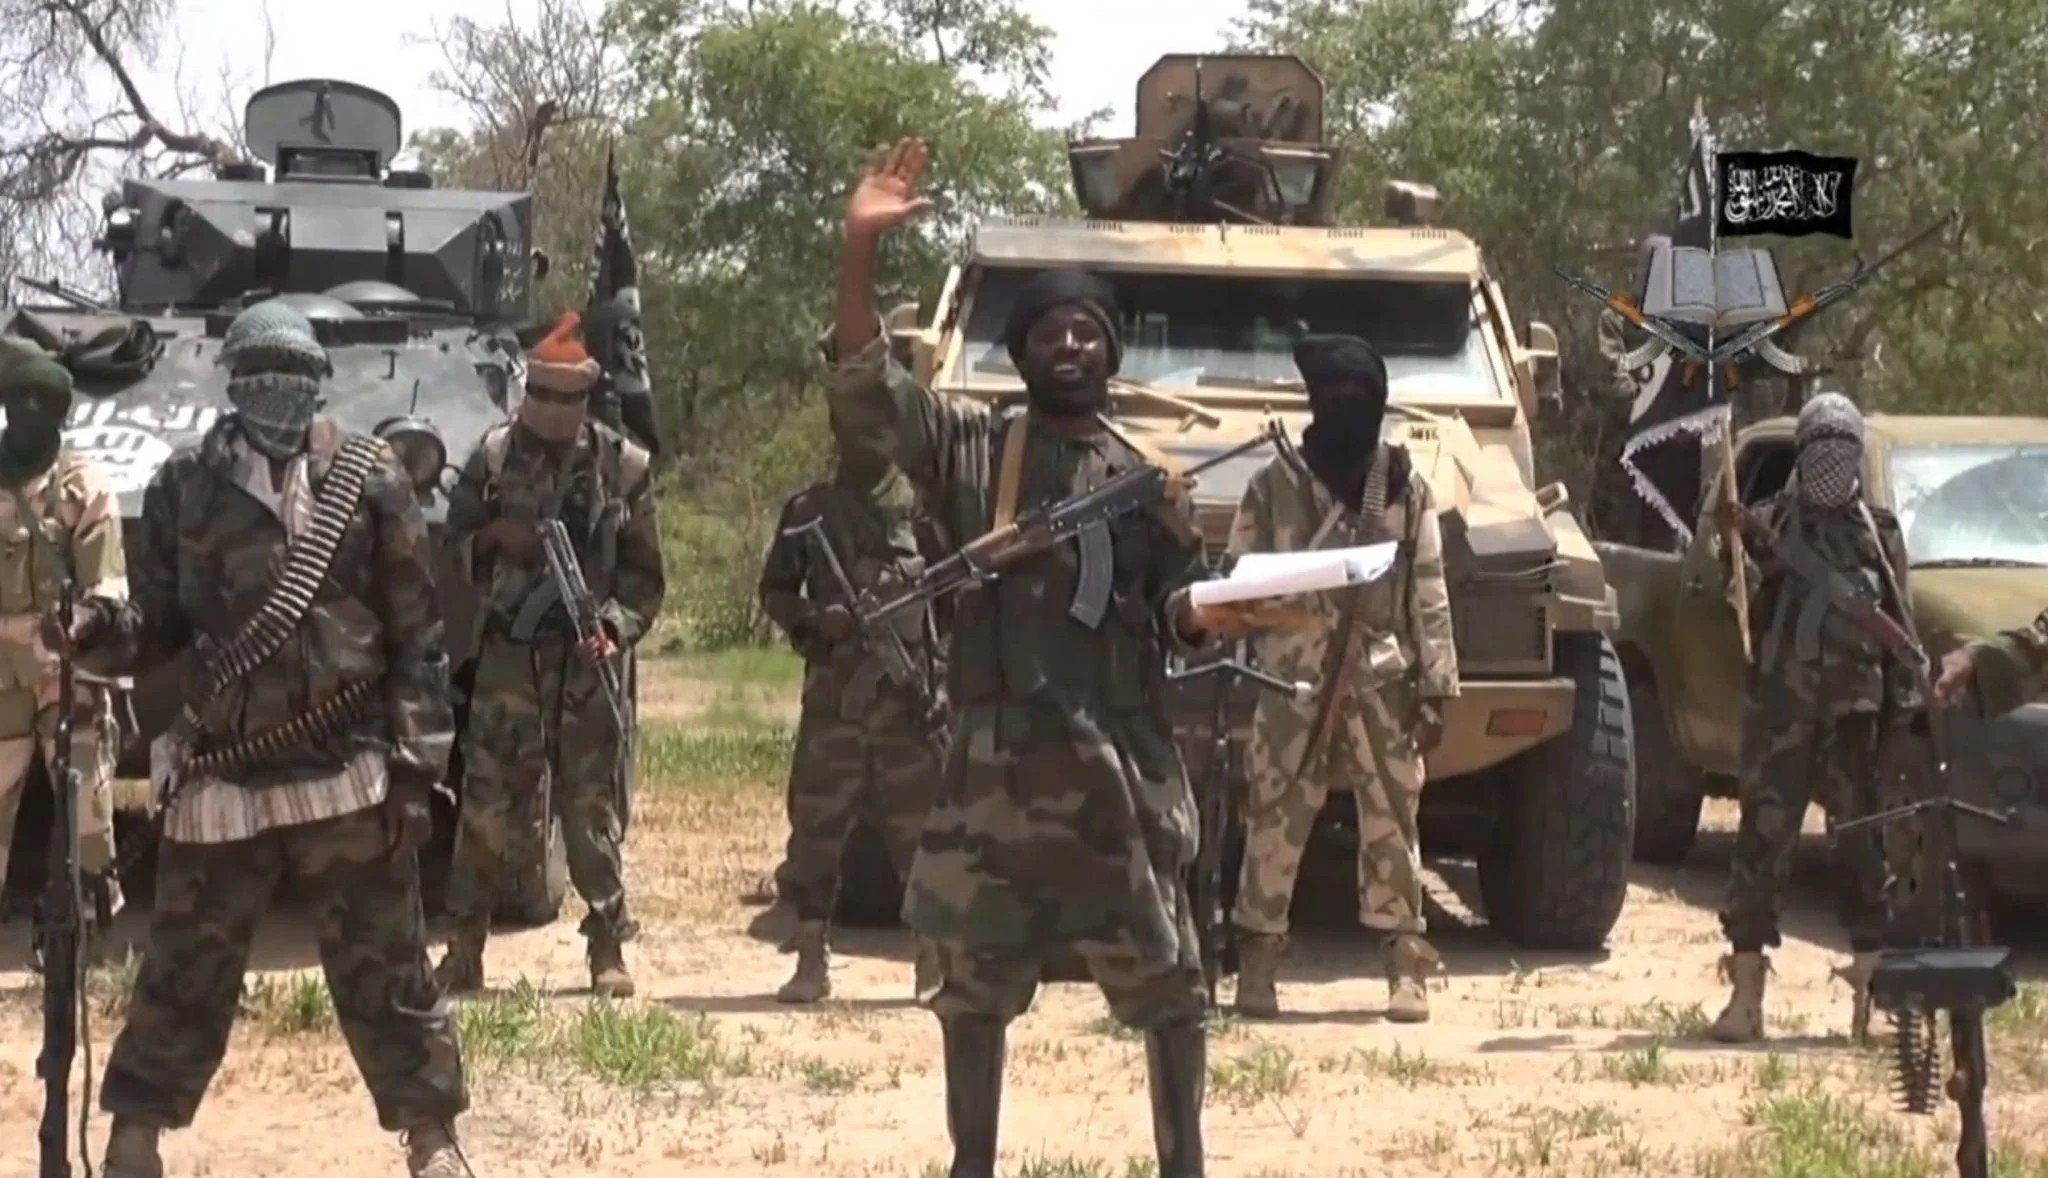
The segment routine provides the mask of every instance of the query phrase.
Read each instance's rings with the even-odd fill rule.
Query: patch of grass
[[[1152,1158],[1129,1157],[1122,1165],[1094,1159],[1056,1158],[1039,1155],[1024,1160],[1009,1172],[1014,1178],[1158,1178],[1157,1163]]]
[[[1424,1052],[1407,1053],[1398,1043],[1390,1053],[1374,1049],[1355,1049],[1333,1061],[1335,1066],[1344,1070],[1356,1070],[1387,1078],[1410,1088],[1425,1084],[1450,1084],[1479,1074],[1477,1070],[1465,1065],[1432,1059]]]
[[[1746,1108],[1743,1119],[1754,1130],[1738,1145],[1699,1157],[1696,1169],[1704,1178],[1933,1178],[1953,1163],[1937,1162],[1930,1152],[1911,1144],[1895,1123],[1853,1101],[1812,1089],[1800,1093],[1768,1096]]]
[[[296,1035],[327,1029],[336,1024],[331,1000],[322,976],[310,973],[299,973],[282,980],[271,975],[260,975],[245,984],[242,1002],[242,1012],[267,1032],[276,1035]]]
[[[125,1018],[139,974],[141,954],[129,946],[119,958],[109,958],[89,966],[85,980],[85,996],[93,1018],[115,1023]]]
[[[680,786],[733,786],[780,781],[787,773],[795,735],[780,723],[753,729],[708,730],[694,725],[664,723],[643,725],[636,746],[642,784],[658,788]]]
[[[1251,1104],[1267,1098],[1285,1095],[1293,1091],[1298,1079],[1292,1051],[1267,1042],[1244,1054],[1211,1062],[1209,1069],[1209,1088],[1234,1103]]]
[[[572,1059],[587,1071],[624,1087],[643,1088],[711,1078],[716,1071],[735,1075],[745,1070],[741,1057],[727,1058],[715,1042],[715,1031],[708,1017],[685,1018],[660,1007],[628,1006],[600,999],[584,1007],[565,1035],[565,1048]]]
[[[717,650],[699,650],[671,657],[674,673],[685,677],[722,683],[755,685],[779,688],[791,688],[801,685],[805,665],[794,652],[783,646],[741,646]]]
[[[820,1059],[807,1059],[801,1063],[801,1070],[807,1091],[820,1094],[839,1094],[852,1091],[864,1074],[864,1069],[853,1065],[834,1064]]]
[[[1666,1051],[1662,1041],[1653,1041],[1643,1046],[1615,1055],[1603,1056],[1601,1063],[1601,1074],[1603,1078],[1636,1086],[1674,1083],[1681,1078],[1682,1070],[1671,1065],[1666,1058]]]
[[[1648,1003],[1632,1006],[1624,1010],[1620,1025],[1627,1028],[1646,1031],[1665,1039],[1688,1039],[1703,1037],[1711,1021],[1699,1003],[1693,1003],[1680,1006],[1654,1000]]]
[[[549,1048],[546,1021],[548,1014],[542,995],[527,979],[521,978],[508,993],[467,1000],[456,1006],[457,1033],[466,1066],[483,1067],[539,1056]]]

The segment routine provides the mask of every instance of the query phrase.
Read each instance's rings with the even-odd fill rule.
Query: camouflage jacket
[[[1128,929],[1149,957],[1194,961],[1193,935],[1177,894],[1195,845],[1194,805],[1165,714],[1164,654],[1184,642],[1172,623],[1188,584],[1205,573],[1190,503],[1176,498],[1157,510],[1126,516],[1111,527],[1112,583],[1109,606],[1096,629],[1069,616],[1080,565],[1072,542],[1011,567],[999,580],[961,593],[949,650],[948,684],[956,722],[946,793],[933,813],[907,892],[905,919],[922,934],[992,951],[1024,951]],[[884,336],[834,371],[833,429],[842,454],[882,447],[924,494],[946,536],[959,543],[989,531],[997,508],[1000,457],[1011,430],[1026,429],[1014,502],[1018,513],[1076,494],[1144,461],[1111,432],[1068,438],[1035,427],[1028,412],[1000,418],[980,404],[942,398],[890,360]]]
[[[1749,613],[1754,660],[1750,668],[1751,691],[1775,710],[1791,703],[1822,708],[1832,714],[1887,710],[1905,716],[1922,705],[1917,671],[1886,652],[1879,641],[1828,604],[1825,591],[1811,585],[1782,561],[1767,560],[1763,566],[1751,565]],[[1802,505],[1790,487],[1763,503],[1756,512],[1775,534],[1796,534],[1911,633],[1914,628],[1904,542],[1896,517],[1883,507],[1869,506],[1869,525],[1860,510],[1828,511]]]
[[[2048,611],[2043,611],[2029,626],[2005,631],[1970,644],[1974,658],[1976,687],[1986,714],[1996,716],[2037,700],[2048,693]]]
[[[444,541],[455,551],[457,566],[483,596],[478,623],[481,634],[511,637],[529,600],[549,601],[549,570],[544,560],[527,568],[501,553],[485,555],[478,534],[494,519],[510,519],[536,528],[547,519],[561,518],[602,618],[623,646],[635,645],[658,616],[666,591],[648,452],[602,423],[589,420],[563,463],[533,433],[514,422],[491,428],[472,451],[450,496]],[[537,627],[521,639],[565,638],[572,632],[566,610],[557,602],[527,619]]]
[[[815,535],[792,530],[822,518],[821,530],[857,594],[874,588],[885,593],[905,585],[921,573],[923,559],[908,510],[910,491],[899,475],[879,488],[885,505],[877,505],[874,493],[853,491],[826,480],[794,494],[786,502],[763,562],[757,593],[764,613],[787,634],[792,646],[808,663],[806,697],[814,688],[871,687],[882,669],[857,633],[837,643],[824,639],[815,626],[821,610],[836,603],[851,609],[855,603],[847,600]],[[928,660],[938,641],[930,608],[903,610],[889,620],[926,677],[935,673]]]
[[[1402,546],[1388,575],[1365,586],[1351,640],[1353,667],[1348,683],[1353,691],[1370,691],[1390,683],[1405,682],[1419,699],[1446,699],[1459,694],[1457,663],[1439,526],[1428,481],[1409,470],[1404,450],[1383,443],[1376,461],[1405,486],[1389,500],[1378,521],[1344,510],[1315,476],[1276,456],[1250,478],[1232,525],[1229,554],[1291,552],[1395,541]],[[1335,638],[1345,596],[1344,592],[1301,595],[1274,603],[1315,616],[1318,625],[1303,632],[1267,631],[1254,641],[1262,665],[1284,679],[1316,681],[1322,676],[1330,642]],[[1320,708],[1318,700],[1300,704],[1271,693],[1261,693],[1261,706],[1295,710],[1306,725]]]
[[[453,738],[444,627],[434,586],[427,529],[411,483],[390,447],[378,443],[376,464],[312,607],[277,654],[225,689],[206,712],[199,751],[233,745],[291,721],[330,700],[353,680],[382,680],[381,704],[334,736],[254,761],[234,774],[237,785],[262,787],[337,776],[361,753],[384,752],[393,786],[424,791],[444,776]],[[116,612],[113,638],[81,656],[81,665],[108,664],[109,673],[144,674],[202,641],[216,647],[234,638],[267,596],[288,542],[281,511],[309,510],[348,434],[326,417],[316,419],[309,440],[304,483],[285,489],[282,507],[274,507],[246,488],[246,479],[269,477],[260,458],[247,448],[230,413],[195,444],[176,451],[157,472],[144,493],[139,551],[130,575],[132,600]],[[203,672],[195,660],[186,670],[188,689],[197,692]]]
[[[0,487],[0,692],[23,693],[20,703],[0,703],[0,740],[26,736],[32,731],[35,711],[56,701],[59,660],[41,641],[40,619],[59,596],[64,572],[68,569],[75,601],[91,596],[110,602],[126,601],[128,594],[121,518],[112,489],[98,466],[86,455],[62,448],[51,468],[19,489]]]

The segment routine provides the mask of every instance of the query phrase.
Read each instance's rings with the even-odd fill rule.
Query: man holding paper
[[[1359,811],[1360,922],[1386,938],[1390,1021],[1419,1023],[1429,1018],[1425,979],[1439,963],[1424,937],[1416,821],[1426,756],[1442,738],[1443,702],[1459,692],[1439,527],[1426,480],[1412,476],[1406,448],[1379,442],[1388,396],[1385,364],[1365,341],[1351,336],[1310,336],[1295,347],[1313,416],[1297,456],[1286,451],[1250,479],[1232,529],[1230,551],[1243,564],[1264,555],[1368,546],[1342,588],[1283,600],[1285,605],[1314,616],[1319,624],[1294,632],[1267,632],[1257,639],[1262,665],[1281,678],[1320,680],[1321,695],[1307,704],[1268,693],[1258,704],[1249,752],[1245,855],[1233,921],[1239,933],[1238,1011],[1255,1018],[1277,1016],[1276,974],[1284,951],[1290,905],[1308,835],[1332,785],[1349,782]]]

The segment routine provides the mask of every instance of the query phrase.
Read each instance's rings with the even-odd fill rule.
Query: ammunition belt
[[[195,755],[186,767],[186,777],[212,776],[270,757],[292,748],[325,740],[342,732],[367,711],[367,706],[375,697],[378,679],[352,681],[337,694],[308,712],[233,745]]]
[[[360,435],[342,446],[320,490],[308,531],[290,545],[279,580],[246,625],[210,657],[201,691],[189,696],[176,722],[188,741],[196,736],[202,723],[201,713],[232,682],[244,678],[276,653],[310,609],[326,577],[343,534],[355,514],[376,459],[378,442]]]

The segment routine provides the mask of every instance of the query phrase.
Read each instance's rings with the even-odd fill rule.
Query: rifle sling
[[[196,739],[203,727],[203,713],[230,683],[245,678],[275,655],[310,610],[328,572],[343,535],[359,505],[381,443],[360,434],[341,446],[315,500],[312,522],[306,532],[290,541],[281,572],[269,593],[241,629],[225,643],[209,651],[199,691],[188,697],[173,726],[186,743]]]

